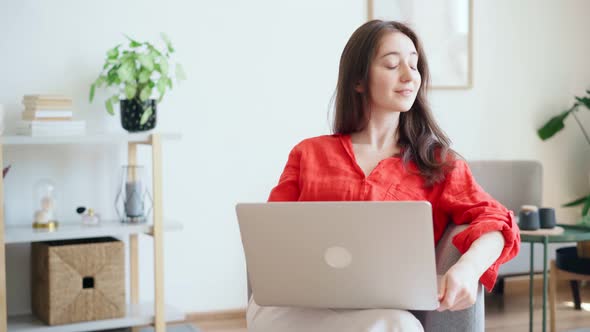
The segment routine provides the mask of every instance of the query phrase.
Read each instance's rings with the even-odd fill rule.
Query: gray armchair
[[[434,331],[460,331],[483,332],[485,323],[484,291],[483,286],[479,284],[477,295],[476,302],[472,307],[461,311],[446,311],[442,312],[434,311],[411,311],[420,321],[425,331],[429,332]],[[450,224],[436,247],[436,253],[437,275],[444,275],[448,269],[458,261],[461,255],[452,243],[453,237],[468,226]]]
[[[542,203],[543,175],[543,167],[539,161],[529,160],[476,160],[467,162],[476,180],[487,192],[510,210],[517,214],[522,205],[535,205],[540,207]],[[500,267],[498,279],[493,292],[503,294],[505,277],[521,275],[528,275],[530,265],[530,246],[522,246],[518,255],[513,259]],[[542,246],[536,246],[535,255],[537,259],[535,263],[536,271],[542,271],[542,259],[543,255]]]
[[[468,162],[476,181],[492,196],[509,209],[516,212],[522,204],[541,205],[542,177],[542,167],[538,161],[481,161]],[[443,312],[433,311],[411,311],[418,318],[427,332],[436,331],[460,331],[483,332],[485,324],[484,289],[480,283],[475,305],[465,310],[452,312],[448,311]],[[452,243],[452,238],[467,226],[450,224],[448,228],[436,247],[436,255],[437,273],[442,276],[460,257],[460,253]],[[248,280],[248,299],[251,293],[250,285]],[[500,276],[499,281],[503,282]]]
[[[475,160],[468,163],[474,177],[484,190],[509,209],[517,213],[520,206],[530,204],[540,206],[542,201],[542,165],[539,161],[513,160]],[[480,283],[476,304],[470,308],[462,311],[452,312],[448,311],[442,312],[432,311],[428,312],[418,311],[412,312],[421,322],[426,331],[484,331],[485,321],[484,292],[483,287]],[[451,224],[438,244],[436,250],[437,274],[442,275],[460,258],[460,254],[451,241],[454,236],[467,226],[456,226]],[[498,281],[500,293],[504,282],[501,267]],[[523,266],[518,269],[528,269],[528,265],[518,264]],[[514,265],[518,262],[510,261]]]

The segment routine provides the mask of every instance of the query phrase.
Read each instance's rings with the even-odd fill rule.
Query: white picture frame
[[[378,19],[399,21],[408,25],[415,31],[421,41],[428,60],[431,77],[431,88],[436,89],[471,89],[473,85],[473,56],[472,52],[473,18],[473,0],[367,0],[368,20]]]

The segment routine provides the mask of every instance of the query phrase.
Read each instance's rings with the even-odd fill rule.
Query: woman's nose
[[[408,82],[412,80],[412,76],[410,68],[406,65],[402,65],[400,75],[401,73],[400,80],[403,82]]]

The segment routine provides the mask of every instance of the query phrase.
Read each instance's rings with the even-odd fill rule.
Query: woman
[[[470,225],[452,240],[462,254],[460,260],[442,277],[439,289],[440,310],[465,310],[475,303],[477,288],[480,281],[490,292],[495,282],[499,265],[514,257],[519,249],[519,231],[513,219],[512,213],[483,191],[475,181],[467,165],[450,147],[450,141],[436,123],[425,100],[429,79],[428,65],[421,44],[413,31],[403,24],[374,20],[363,25],[352,34],[341,56],[335,106],[334,134],[307,139],[295,146],[291,152],[278,184],[270,194],[269,201],[428,200],[433,208],[435,242],[439,241],[449,222]],[[424,331],[419,322],[411,313],[401,310],[343,310],[260,307],[251,299],[247,315],[249,330],[256,331]]]

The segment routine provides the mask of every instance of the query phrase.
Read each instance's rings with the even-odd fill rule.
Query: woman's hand
[[[476,267],[468,261],[460,260],[452,266],[440,280],[439,289],[439,300],[441,303],[437,311],[443,311],[448,310],[455,311],[467,309],[475,303],[479,281],[479,276]]]

